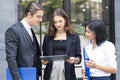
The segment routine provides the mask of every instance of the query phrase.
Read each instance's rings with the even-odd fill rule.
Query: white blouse
[[[21,22],[24,26],[26,30],[33,41],[33,36],[31,30],[32,27],[23,19],[22,18]]]
[[[105,41],[105,42],[101,44],[102,45],[95,47],[97,48],[92,49],[92,43],[91,43],[86,47],[85,48],[87,54],[90,60],[96,61],[95,62],[95,63],[100,65],[103,66],[110,66],[117,69],[117,64],[115,52],[115,48],[114,44],[108,41]],[[96,77],[105,76],[110,76],[111,74],[112,73],[108,73],[94,68],[90,68],[90,76]]]

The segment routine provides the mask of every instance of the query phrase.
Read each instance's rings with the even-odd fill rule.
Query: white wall
[[[120,80],[120,8],[119,10],[120,4],[120,0],[115,0],[115,42],[116,46],[115,44],[116,48],[116,52],[117,58],[118,68],[116,76],[116,80]]]
[[[5,58],[6,57],[5,52],[5,46],[4,41],[5,43],[4,38],[4,36],[6,29],[16,22],[17,20],[17,0],[0,0],[0,80],[6,80],[5,77],[6,77],[5,72],[5,68],[6,70],[7,64]]]

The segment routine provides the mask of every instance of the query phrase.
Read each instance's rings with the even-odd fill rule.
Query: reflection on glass
[[[72,24],[75,28],[75,29],[78,33],[82,35],[83,33],[84,35],[84,27],[81,25],[84,25],[84,23],[90,20],[95,19],[99,19],[104,21],[107,27],[109,23],[109,16],[108,11],[109,13],[109,6],[108,8],[109,4],[108,6],[109,0],[71,0],[71,20]]]

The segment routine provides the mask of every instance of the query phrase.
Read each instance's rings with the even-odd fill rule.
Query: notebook
[[[55,60],[65,60],[70,58],[66,55],[53,55],[51,56],[40,56],[40,59],[51,61],[52,59],[52,61]]]

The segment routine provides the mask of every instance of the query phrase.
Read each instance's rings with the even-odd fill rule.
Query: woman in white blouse
[[[102,21],[98,20],[91,20],[93,21],[89,21],[85,26],[86,30],[85,36],[86,34],[86,36],[90,41],[91,43],[85,47],[86,52],[89,58],[89,60],[85,62],[87,67],[90,68],[90,80],[110,80],[110,77],[111,73],[116,73],[117,69],[117,65],[115,52],[115,48],[114,44],[106,40],[106,36],[107,36],[106,34],[105,25]],[[83,80],[85,80],[86,76],[85,75],[85,69],[82,69]]]

